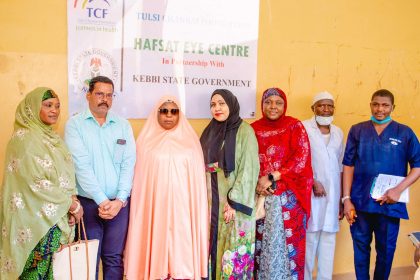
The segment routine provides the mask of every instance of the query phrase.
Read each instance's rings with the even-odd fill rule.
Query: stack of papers
[[[389,189],[393,188],[399,184],[405,177],[389,175],[385,174],[379,174],[377,178],[375,180],[372,186],[371,191],[371,196],[373,199],[377,199],[383,196],[384,193]],[[401,194],[400,198],[398,202],[408,203],[409,201],[409,192],[407,187]]]
[[[420,243],[420,232],[413,232],[408,235],[408,236],[412,242],[413,242],[414,246],[419,247]]]

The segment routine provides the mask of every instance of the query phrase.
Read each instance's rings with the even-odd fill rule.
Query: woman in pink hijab
[[[167,96],[160,99],[158,103],[150,114],[137,140],[137,158],[131,199],[130,220],[128,235],[125,251],[125,272],[127,280],[138,279],[199,279],[207,277],[208,249],[208,219],[207,196],[203,155],[198,137],[180,109],[178,100],[172,96]]]

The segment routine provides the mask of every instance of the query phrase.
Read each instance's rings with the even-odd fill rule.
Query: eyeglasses
[[[170,112],[173,115],[177,115],[179,113],[179,109],[177,109],[173,108],[173,109],[162,108],[158,110],[161,115],[166,115]]]
[[[116,96],[115,95],[114,93],[109,93],[105,94],[104,92],[95,92],[95,96],[101,99],[104,99],[104,97],[107,97],[107,99],[111,99]]]

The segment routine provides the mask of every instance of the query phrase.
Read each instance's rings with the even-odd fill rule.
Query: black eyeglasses
[[[159,108],[159,113],[162,115],[166,115],[170,112],[173,115],[177,115],[179,113],[179,109],[172,108],[174,109],[161,108],[160,110]]]

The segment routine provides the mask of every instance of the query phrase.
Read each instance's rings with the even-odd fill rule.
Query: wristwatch
[[[352,198],[349,196],[345,196],[341,198],[341,202],[344,203],[345,200],[350,199]]]
[[[127,203],[127,200],[119,199],[121,198],[117,198],[115,199],[121,202],[122,202],[122,206],[123,208],[126,207]]]
[[[267,174],[269,181],[270,179],[271,185],[269,188],[270,188],[274,191],[276,190],[277,186],[275,181],[274,176],[272,173],[268,173],[268,176]]]

